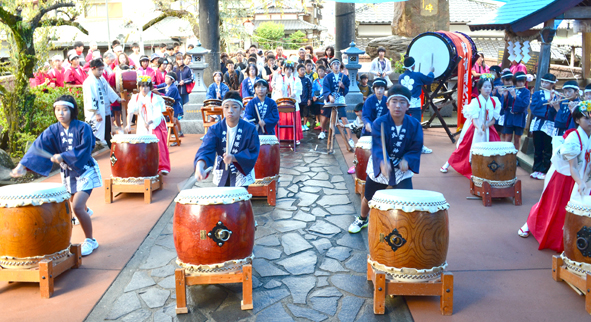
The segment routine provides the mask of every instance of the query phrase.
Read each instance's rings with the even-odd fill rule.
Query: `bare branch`
[[[47,13],[53,10],[59,9],[60,8],[71,7],[75,7],[75,4],[70,2],[66,2],[62,3],[57,3],[48,7],[44,8],[41,8],[39,12],[31,21],[31,27],[36,28],[39,24],[43,16]]]
[[[43,24],[47,26],[58,26],[67,25],[75,27],[80,30],[80,31],[86,35],[88,35],[88,31],[80,24],[77,22],[61,19],[56,19],[52,18],[50,19],[46,19],[42,21]]]
[[[149,21],[149,22],[142,26],[142,30],[144,31],[166,18],[169,17],[186,18],[193,17],[193,15],[189,12],[185,10],[179,10],[163,9],[162,7],[162,14],[159,16]]]
[[[65,15],[69,18],[68,19],[72,21],[76,19],[74,18],[66,11],[60,10],[56,10],[57,13],[60,13]]]

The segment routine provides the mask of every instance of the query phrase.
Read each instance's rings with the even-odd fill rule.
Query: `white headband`
[[[591,89],[586,89],[585,88],[584,93],[589,92],[591,92]]]
[[[238,104],[239,104],[239,105],[242,109],[244,106],[242,101],[230,98],[226,99],[225,98],[222,102],[222,106],[225,104],[223,103],[230,102],[234,102]]]
[[[59,105],[64,105],[69,107],[73,109],[75,108],[74,104],[70,103],[72,102],[64,101],[56,101],[53,105],[54,108]]]
[[[413,67],[414,65],[415,67],[416,62],[411,65],[412,66],[406,67],[405,65],[404,69],[409,69]]]
[[[566,88],[570,88],[578,90],[579,90],[581,89],[577,86],[573,85],[565,85],[561,88],[565,89]]]
[[[410,101],[405,95],[399,94],[392,94],[394,95],[390,95],[387,100],[387,104],[392,98],[397,97],[402,97],[406,99],[409,104],[410,102]]]
[[[554,81],[543,78],[540,80],[554,84],[558,81],[554,80]]]

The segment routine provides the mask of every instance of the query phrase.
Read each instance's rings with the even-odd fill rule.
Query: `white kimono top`
[[[105,144],[105,126],[106,116],[111,114],[110,109],[111,104],[119,99],[118,94],[111,88],[106,80],[101,75],[98,79],[94,75],[90,74],[83,83],[83,96],[85,120],[91,127],[96,138]],[[97,112],[101,115],[102,121],[98,122],[96,119]]]
[[[283,97],[290,97],[296,99],[296,111],[300,111],[299,110],[300,97],[303,89],[302,86],[301,81],[297,75],[293,74],[289,77],[286,75],[274,77],[273,80],[275,85],[273,88],[272,99],[276,100]]]
[[[466,119],[467,119],[463,128],[459,139],[457,143],[458,148],[465,134],[474,120],[480,129],[485,123],[500,117],[501,104],[497,97],[489,96],[488,100],[481,95],[476,98],[473,98],[470,104],[464,106],[462,113]],[[489,142],[489,130],[488,128],[484,131],[475,128],[471,147],[476,143],[485,142]]]
[[[578,191],[578,184],[575,183],[571,196],[571,200],[575,200],[583,203],[583,197],[588,200],[591,193],[591,166],[589,166],[591,154],[591,139],[580,126],[576,131],[571,132],[564,141],[564,142],[557,150],[552,159],[552,164],[555,168],[555,170],[564,175],[569,176],[571,175],[569,161],[576,158],[577,160],[577,167],[579,176],[586,183],[586,188],[582,196]]]
[[[156,129],[164,119],[162,112],[166,111],[166,107],[164,101],[160,96],[150,92],[148,95],[144,96],[140,93],[136,94],[133,94],[128,104],[127,112],[131,114],[138,114],[136,134],[143,135],[152,134],[152,130]],[[146,124],[150,121],[154,122],[146,129]]]

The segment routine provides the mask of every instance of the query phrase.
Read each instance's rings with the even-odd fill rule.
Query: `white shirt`
[[[156,129],[164,119],[162,112],[167,110],[163,99],[158,95],[154,95],[153,93],[149,93],[145,97],[141,93],[133,94],[128,104],[127,112],[129,113],[138,114],[137,122],[136,133],[140,135],[152,134],[152,130]],[[145,104],[146,110],[145,116],[140,111]],[[147,129],[146,124],[150,122],[151,120],[152,122]]]

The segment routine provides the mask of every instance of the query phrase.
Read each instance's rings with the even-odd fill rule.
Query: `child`
[[[364,102],[372,93],[371,87],[368,84],[368,76],[365,74],[361,74],[360,78],[360,82],[358,83],[358,87],[363,96]]]
[[[299,105],[301,113],[302,120],[304,121],[302,127],[302,131],[309,131],[310,120],[314,124],[314,116],[311,111],[312,99],[312,82],[305,74],[306,68],[301,64],[297,66],[298,76],[302,85],[302,92],[300,96],[300,101]]]
[[[318,78],[317,72],[316,74],[314,71],[314,64],[312,60],[306,60],[305,63],[305,76],[309,79],[311,83],[316,79]]]
[[[591,102],[585,101],[578,104],[573,111],[572,117],[578,126],[576,130],[572,130],[564,134],[566,138],[553,157],[550,171],[551,177],[543,191],[540,200],[532,208],[526,223],[518,231],[519,236],[526,238],[531,232],[540,244],[539,249],[549,248],[558,252],[563,252],[563,229],[566,212],[565,207],[570,199],[580,200],[582,196],[589,196],[591,185],[589,178],[588,156],[590,152],[591,134]]]
[[[364,127],[361,133],[362,136],[367,136],[371,135],[371,129],[373,121],[382,116],[388,113],[388,109],[384,95],[387,85],[386,79],[380,78],[376,78],[374,81],[373,86],[375,93],[370,96],[365,102],[363,106],[363,119]]]
[[[332,73],[324,78],[323,83],[323,94],[325,102],[334,103],[345,104],[345,96],[348,94],[350,83],[348,76],[340,72],[341,63],[338,59],[333,58],[330,63]],[[328,130],[328,124],[332,110],[331,108],[323,108],[322,115],[323,115],[322,124],[323,132],[321,132],[318,138],[321,139],[327,138],[325,132]],[[344,127],[348,122],[346,115],[346,107],[339,107],[337,111],[338,117],[342,122]],[[353,150],[355,144],[352,138],[351,130],[346,131],[348,138],[348,143]]]
[[[525,86],[527,76],[522,72],[515,73],[514,80],[517,87],[506,90],[511,98],[510,103],[503,107],[505,110],[505,120],[503,129],[504,139],[505,142],[513,142],[516,149],[520,151],[520,139],[526,125],[527,109],[530,103],[530,91]]]
[[[143,55],[139,57],[139,62],[140,66],[138,69],[138,74],[141,75],[150,76],[150,78],[154,79],[155,77],[155,71],[148,65],[150,64],[149,59],[147,55]]]
[[[296,100],[296,113],[295,120],[292,119],[292,113],[284,113],[280,114],[280,121],[282,125],[290,125],[295,123],[296,129],[296,145],[300,145],[300,141],[303,137],[299,105],[302,91],[302,84],[299,77],[293,75],[294,69],[294,63],[290,61],[285,61],[283,69],[284,75],[274,75],[275,85],[272,98],[276,100],[283,97],[289,97]],[[279,140],[293,140],[293,130],[288,128],[279,129]]]
[[[279,115],[277,105],[274,100],[270,99],[267,95],[268,83],[263,79],[257,79],[255,83],[255,89],[256,95],[254,99],[250,100],[246,107],[245,114],[246,121],[254,119],[256,124],[258,124],[257,129],[258,134],[271,135],[275,135],[275,127],[279,120]],[[262,119],[259,119],[259,114]]]
[[[173,120],[171,120],[175,125],[177,127],[177,131],[179,131],[180,127],[178,119],[179,116],[182,111],[182,107],[181,104],[182,100],[177,87],[176,82],[177,76],[175,72],[171,72],[166,74],[165,79],[165,83],[164,83],[155,87],[161,90],[164,89],[166,90],[165,96],[169,97],[174,99],[174,103],[173,108],[174,111],[173,116]],[[174,142],[169,145],[172,146],[176,146],[179,144],[176,142]]]
[[[422,121],[421,98],[423,85],[429,85],[433,83],[434,79],[434,67],[431,67],[430,71],[426,76],[420,72],[415,72],[415,59],[412,57],[407,57],[404,61],[404,66],[405,72],[399,76],[399,84],[400,84],[406,87],[411,91],[412,97],[410,104],[409,114],[414,117],[420,122]],[[432,153],[432,150],[424,146],[422,149],[422,153],[427,154]]]
[[[162,112],[166,110],[164,101],[159,95],[155,95],[151,92],[153,88],[152,79],[148,76],[139,76],[137,83],[140,92],[132,95],[128,104],[128,124],[126,128],[127,133],[131,133],[131,126],[133,115],[138,114],[137,120],[136,133],[140,135],[153,134],[159,139],[158,145],[159,149],[159,170],[161,174],[166,175],[171,171],[169,153],[167,143],[167,132],[166,123]],[[172,79],[170,76],[166,78]]]
[[[501,104],[496,97],[491,96],[493,75],[489,74],[482,74],[477,84],[477,88],[480,92],[479,96],[471,101],[468,105],[464,106],[463,113],[466,119],[465,125],[470,125],[463,128],[459,139],[457,143],[457,147],[448,160],[439,170],[443,173],[447,173],[450,165],[459,173],[470,179],[472,174],[470,162],[470,154],[471,148],[474,143],[500,141],[500,137],[493,126],[495,120],[499,118],[501,108]]]
[[[506,107],[512,104],[513,100],[512,96],[508,94],[508,90],[514,86],[513,78],[514,76],[509,70],[505,70],[502,75],[501,78],[503,85],[502,87],[497,89],[498,98],[501,103],[502,101],[502,106],[499,118],[497,122],[498,127],[494,127],[500,131],[498,133],[502,134],[503,129],[505,122],[505,111]]]
[[[389,185],[394,189],[413,189],[412,181],[413,173],[419,173],[421,152],[423,144],[423,133],[421,125],[416,119],[405,114],[410,105],[411,93],[405,86],[395,85],[389,89],[387,105],[389,113],[380,117],[373,122],[371,131],[372,137],[372,154],[367,166],[367,177],[364,197],[361,203],[361,213],[348,228],[349,233],[357,233],[368,226],[369,203],[376,191],[386,189]],[[383,149],[386,149],[387,160],[383,160]],[[382,128],[386,146],[382,146]]]
[[[206,167],[213,166],[213,183],[220,187],[225,186],[238,187],[247,186],[255,182],[254,166],[257,160],[260,148],[260,143],[255,126],[241,119],[240,115],[244,110],[239,92],[229,91],[224,97],[222,104],[225,118],[209,128],[195,157],[195,177],[201,181],[207,177]],[[226,146],[230,147],[230,152],[226,151]]]
[[[245,77],[243,81],[242,82],[242,89],[241,87],[242,94],[242,98],[251,97],[255,97],[254,84],[257,78],[258,73],[258,69],[256,65],[257,64],[249,64],[246,71],[245,72]]]
[[[553,119],[549,119],[549,109],[554,109],[547,103],[554,100],[558,97],[553,94],[553,87],[556,82],[556,77],[551,74],[545,74],[541,80],[541,89],[533,94],[530,107],[533,117],[531,123],[530,130],[533,134],[534,150],[534,157],[533,172],[530,177],[536,179],[543,180],[550,167],[550,159],[552,155],[552,133],[554,129],[553,124],[546,124],[546,122],[553,123]]]
[[[206,94],[206,100],[212,99],[216,99],[221,100],[229,90],[229,88],[226,84],[222,83],[223,77],[221,71],[215,71],[213,74],[213,78],[214,82],[210,85]]]
[[[90,217],[92,211],[85,206],[92,190],[102,186],[102,180],[98,164],[91,155],[95,145],[95,139],[90,125],[77,120],[78,114],[78,108],[75,98],[69,95],[62,95],[54,103],[54,112],[58,122],[51,125],[33,142],[34,149],[46,151],[53,155],[50,160],[29,151],[11,173],[13,177],[23,176],[29,170],[44,176],[48,176],[52,169],[52,162],[60,164],[62,181],[68,192],[72,195],[71,202],[74,214],[80,223],[86,237],[82,245],[82,256],[90,255],[99,245],[93,235],[92,223]]]
[[[556,111],[555,122],[555,126],[558,132],[554,135],[563,135],[568,129],[572,129],[576,128],[574,121],[571,116],[571,114],[574,109],[580,101],[579,96],[579,92],[580,90],[577,81],[573,80],[565,82],[562,88],[566,101],[554,101],[552,105]]]
[[[68,59],[71,65],[64,73],[64,82],[66,87],[82,87],[83,84],[87,77],[87,75],[82,69],[79,65],[79,55],[73,53],[69,55]]]
[[[324,96],[322,95],[323,89],[323,83],[325,75],[326,69],[323,65],[318,65],[317,70],[318,78],[313,81],[313,106],[312,110],[314,115],[316,115],[316,125],[313,130],[322,130],[320,123],[322,117],[321,111],[324,104]]]
[[[584,100],[591,100],[591,84],[589,84],[585,87],[584,92]]]

